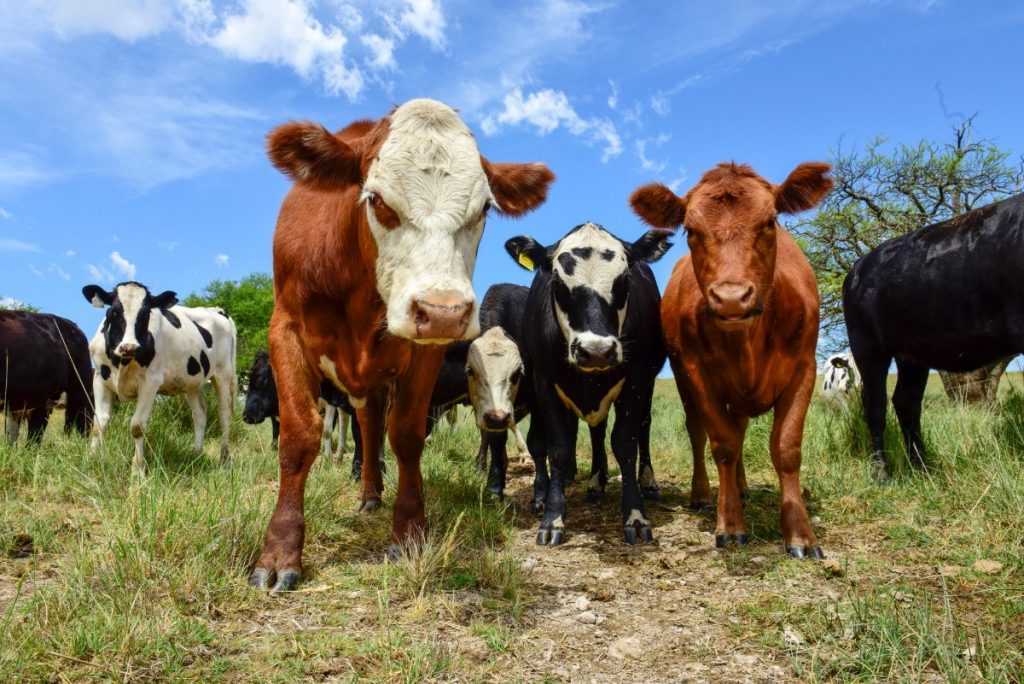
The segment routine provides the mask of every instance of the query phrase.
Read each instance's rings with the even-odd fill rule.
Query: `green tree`
[[[914,145],[892,144],[882,135],[868,143],[862,152],[844,150],[841,143],[830,153],[835,187],[815,214],[794,224],[790,229],[801,244],[817,275],[821,294],[822,347],[831,352],[847,345],[842,309],[842,282],[856,261],[884,241],[951,218],[1020,191],[1024,177],[1024,157],[1015,158],[1012,152],[1000,148],[993,140],[975,137],[973,115],[953,128],[952,140],[945,142],[921,141]],[[952,399],[971,400],[993,397],[999,378],[1009,360],[1003,360],[976,374],[943,375],[944,384]]]
[[[19,311],[38,312],[39,308],[12,297],[7,297],[0,294],[0,309]]]
[[[237,368],[239,372],[247,371],[251,365],[253,357],[258,350],[267,348],[270,319],[274,305],[272,276],[258,271],[237,281],[213,280],[198,293],[193,293],[184,299],[183,306],[218,306],[224,308],[235,322],[238,333]]]

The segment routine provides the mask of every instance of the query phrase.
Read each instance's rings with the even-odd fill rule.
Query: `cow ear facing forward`
[[[673,229],[683,224],[686,210],[686,200],[677,196],[674,192],[663,184],[653,183],[637,189],[630,198],[630,204],[633,210],[642,221],[656,228]]]
[[[514,261],[526,270],[533,271],[538,267],[550,266],[550,261],[546,248],[527,236],[517,236],[506,241],[505,248]]]
[[[267,144],[269,157],[276,168],[295,181],[305,183],[321,189],[339,189],[361,182],[360,155],[350,146],[318,124],[311,122],[290,122],[274,129],[268,136]]]
[[[631,263],[639,262],[652,263],[657,261],[673,246],[669,239],[673,234],[672,230],[656,229],[647,232],[632,244],[628,245],[627,252]]]
[[[782,184],[774,188],[776,210],[781,213],[795,213],[807,210],[817,205],[821,200],[832,188],[834,184],[832,178],[827,175],[831,168],[829,164],[820,162],[806,162],[796,167]]]
[[[174,306],[178,301],[176,293],[168,290],[151,297],[152,305],[157,308],[164,309]]]
[[[113,293],[105,290],[101,287],[94,284],[83,286],[82,290],[84,297],[88,301],[95,307],[101,309],[112,304],[114,299]]]
[[[503,216],[513,218],[521,216],[538,207],[546,201],[548,189],[555,178],[554,173],[542,163],[493,163],[481,156],[481,162],[488,179],[492,195],[496,201],[495,210]]]

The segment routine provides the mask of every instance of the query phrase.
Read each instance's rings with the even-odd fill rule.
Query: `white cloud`
[[[28,266],[30,271],[38,277],[44,277],[45,274],[34,265],[30,263]]]
[[[76,252],[73,250],[66,250],[63,254],[63,256],[68,257],[72,257],[76,256]]]
[[[32,154],[25,152],[9,152],[0,154],[0,188],[9,187],[17,187],[44,182],[53,178],[54,174],[40,167],[38,160],[38,154]]]
[[[638,139],[634,141],[636,153],[641,163],[641,167],[643,171],[659,176],[666,170],[669,164],[667,160],[656,161],[647,157],[648,145],[653,143],[653,147],[659,146],[665,141],[659,142],[660,138],[655,140],[643,139]]]
[[[570,103],[564,92],[547,89],[533,92],[524,97],[521,88],[515,88],[503,98],[503,110],[485,116],[481,121],[481,127],[486,135],[493,135],[504,126],[530,125],[536,128],[541,135],[545,135],[559,128],[563,128],[573,135],[583,137],[589,141],[603,144],[602,161],[606,161],[622,152],[621,138],[611,121],[598,117],[587,119],[580,117]]]
[[[351,33],[358,33],[363,28],[364,20],[362,13],[357,7],[351,4],[335,0],[337,18],[343,28]]]
[[[114,271],[121,274],[130,280],[134,280],[136,273],[136,266],[125,258],[117,251],[113,251],[109,256],[110,261],[113,267]]]
[[[48,271],[52,273],[55,273],[65,281],[69,281],[71,277],[70,274],[65,271],[59,266],[55,263],[51,261]]]
[[[668,115],[671,111],[671,105],[669,99],[664,93],[659,92],[650,97],[650,105],[652,110],[656,113],[662,116]]]
[[[156,245],[160,248],[168,251],[172,251],[180,245],[180,241],[164,241],[156,240]]]
[[[445,46],[445,34],[446,22],[439,3],[434,0],[406,0],[407,7],[399,16],[398,23],[401,27],[425,39],[437,50],[442,50]]]
[[[27,305],[26,303],[14,297],[0,296],[0,309],[10,309],[15,310],[24,309]]]
[[[395,45],[394,39],[386,38],[376,34],[368,34],[361,37],[361,42],[371,51],[371,58],[366,61],[373,69],[380,70],[392,70],[396,68],[397,64],[393,53]]]
[[[617,85],[614,80],[609,79],[609,83],[611,88],[611,93],[607,100],[608,107],[613,110],[617,109],[618,101],[618,89]]]
[[[86,269],[90,276],[95,281],[113,283],[115,279],[115,277],[109,270],[102,266],[98,266],[93,264],[87,264]]]
[[[11,212],[7,210],[0,206],[0,218],[7,220],[15,216]]]
[[[226,268],[229,264],[229,255],[221,253],[214,256],[214,261],[216,265],[220,268]]]
[[[40,248],[35,244],[16,239],[6,238],[0,238],[0,251],[21,252],[41,252]]]
[[[351,99],[358,97],[364,85],[362,74],[357,67],[345,64],[344,54],[347,38],[337,26],[324,26],[312,13],[307,0],[242,0],[240,13],[226,16],[220,29],[207,36],[207,42],[228,55],[244,61],[272,63],[289,66],[304,79],[321,78],[325,89],[331,95],[343,93]]]
[[[684,168],[680,168],[679,171],[680,175],[669,181],[666,184],[674,193],[679,194],[683,183],[687,180],[687,173]]]
[[[134,41],[154,34],[164,29],[173,17],[173,5],[161,0],[39,0],[31,3],[33,10],[42,12],[51,29],[62,37],[68,38],[77,34],[96,33],[109,33],[127,41]]]

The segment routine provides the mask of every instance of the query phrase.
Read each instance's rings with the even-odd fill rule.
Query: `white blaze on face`
[[[619,278],[625,275],[629,267],[626,251],[621,241],[599,226],[588,223],[566,236],[560,243],[552,259],[554,275],[571,291],[581,287],[592,291],[595,296],[615,310],[617,317],[617,335],[597,334],[592,330],[582,329],[573,324],[573,312],[564,310],[556,297],[554,306],[556,319],[569,345],[571,358],[574,341],[586,347],[612,344],[621,356],[621,345],[617,338],[622,331],[629,299],[623,296],[620,302],[615,301],[614,285]]]
[[[485,430],[484,415],[492,410],[514,415],[514,404],[522,374],[522,361],[517,344],[505,332],[501,327],[493,327],[470,344],[467,357],[467,375],[470,397],[478,426]]]
[[[371,163],[364,184],[364,197],[374,194],[399,216],[401,224],[390,229],[380,223],[368,201],[366,208],[370,227],[378,249],[376,268],[378,290],[387,306],[387,325],[393,334],[414,338],[417,329],[410,313],[413,302],[433,293],[455,293],[475,303],[471,281],[484,222],[484,208],[492,196],[476,143],[470,131],[452,109],[437,101],[420,99],[405,103],[391,114],[389,132],[377,158]],[[475,336],[480,328],[475,312],[465,337]]]
[[[138,348],[139,344],[136,335],[136,321],[148,293],[144,287],[133,284],[123,284],[116,288],[117,298],[120,302],[125,326],[124,334],[115,351],[121,355],[126,347]],[[152,323],[152,312],[149,317]]]

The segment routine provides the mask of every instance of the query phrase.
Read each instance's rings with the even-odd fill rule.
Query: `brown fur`
[[[415,539],[424,532],[425,514],[419,460],[423,445],[429,398],[446,349],[441,345],[421,345],[388,334],[384,326],[385,308],[376,288],[375,263],[378,254],[360,198],[360,181],[388,135],[388,118],[375,122],[357,121],[333,136],[315,124],[286,124],[270,135],[270,158],[285,174],[303,181],[295,184],[282,204],[273,244],[275,301],[269,336],[271,358],[278,384],[280,416],[280,485],[277,506],[269,524],[256,569],[280,572],[300,569],[304,534],[304,486],[310,468],[319,451],[321,422],[315,399],[324,374],[319,361],[324,356],[334,363],[338,379],[351,397],[367,401],[357,413],[362,430],[364,453],[360,499],[365,510],[378,506],[383,488],[380,466],[385,424],[399,469],[392,530],[393,540],[402,544]],[[495,195],[509,213],[517,216],[540,205],[553,175],[542,165],[489,164],[485,162]]]
[[[721,164],[704,175],[699,183],[682,199],[645,188],[634,208],[641,217],[659,219],[683,207],[691,252],[677,262],[662,301],[661,316],[668,354],[685,411],[694,462],[691,505],[704,505],[710,501],[710,486],[704,464],[704,450],[708,437],[719,473],[717,535],[746,535],[740,492],[747,488],[742,466],[743,439],[748,419],[774,409],[771,454],[781,485],[781,523],[785,546],[809,551],[817,545],[803,502],[799,479],[803,425],[816,374],[815,350],[819,316],[819,299],[813,271],[794,240],[776,223],[776,212],[810,208],[831,186],[827,164],[803,164],[794,171],[783,185],[775,187],[744,165]],[[760,315],[754,315],[747,327],[723,328],[709,311],[707,288],[724,277],[753,282]]]

